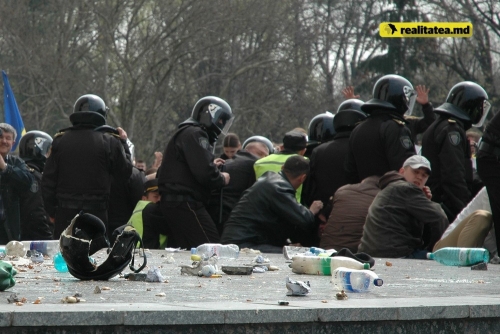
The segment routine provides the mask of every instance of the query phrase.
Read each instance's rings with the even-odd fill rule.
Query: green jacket
[[[265,172],[270,171],[277,173],[279,173],[286,160],[291,156],[298,155],[294,153],[276,153],[260,159],[255,162],[254,167],[256,178],[257,179],[262,176]],[[301,203],[302,184],[296,191],[295,197],[298,203]]]
[[[136,230],[141,237],[142,240],[143,234],[143,225],[142,212],[146,205],[150,203],[150,201],[139,200],[137,204],[130,219],[129,220],[128,224],[131,224]],[[159,237],[160,249],[162,249],[166,247],[167,240],[167,236],[165,235],[160,234]]]

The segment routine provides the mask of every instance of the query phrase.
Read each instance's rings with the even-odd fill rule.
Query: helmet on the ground
[[[242,146],[243,149],[245,149],[248,144],[254,142],[258,142],[262,143],[268,148],[269,152],[269,154],[273,154],[274,152],[274,147],[271,141],[265,137],[261,136],[254,136],[247,138],[244,142]]]
[[[21,139],[19,145],[19,154],[20,158],[27,162],[32,161],[36,161],[44,164],[47,158],[47,153],[48,153],[53,140],[51,136],[44,132],[36,130],[34,130],[26,133]]]
[[[74,105],[73,110],[73,114],[70,115],[70,120],[73,124],[82,123],[89,124],[93,124],[98,126],[106,124],[106,119],[109,109],[104,102],[99,96],[91,94],[87,94],[78,98]]]
[[[130,225],[125,225],[120,228],[119,234],[111,250],[109,250],[109,242],[106,236],[106,229],[104,223],[97,217],[91,214],[81,212],[75,216],[67,228],[63,232],[60,237],[60,247],[62,255],[67,265],[71,275],[82,280],[107,280],[117,275],[124,270],[127,265],[132,261],[129,267],[133,272],[139,272],[146,266],[146,256],[143,263],[140,268],[136,269],[133,265],[133,253],[138,242],[142,245],[142,241],[136,230]],[[90,256],[103,248],[108,248],[108,256],[101,265],[90,259]]]
[[[345,131],[352,131],[357,124],[362,121],[367,117],[367,114],[360,109],[364,103],[362,100],[356,99],[348,99],[340,104],[337,110],[333,123],[334,128],[336,132]]]
[[[313,117],[310,122],[308,128],[308,145],[313,144],[318,144],[326,142],[333,139],[336,133],[333,125],[334,123],[334,116],[331,112],[327,111]]]
[[[416,100],[417,94],[412,85],[407,79],[398,75],[386,75],[376,81],[373,91],[373,98],[364,103],[361,110],[369,114],[377,109],[388,110],[396,113],[402,116],[403,114],[411,115]]]
[[[213,96],[209,96],[199,99],[193,108],[191,118],[195,120],[209,132],[213,132],[217,137],[221,132],[226,136],[233,121],[234,117],[231,108],[228,103],[220,98]]]
[[[479,85],[473,82],[467,81],[459,83],[452,87],[445,102],[434,111],[439,114],[448,114],[476,127],[482,126],[489,112],[491,105],[488,100],[488,96],[485,90]]]

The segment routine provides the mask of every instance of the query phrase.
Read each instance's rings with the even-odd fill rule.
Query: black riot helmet
[[[109,109],[104,102],[99,96],[91,94],[87,94],[82,96],[78,98],[74,105],[73,109],[73,113],[70,117],[70,120],[73,125],[80,124],[92,124],[97,126],[106,125],[106,119]]]
[[[268,148],[269,152],[269,154],[273,154],[274,152],[274,147],[272,143],[268,138],[261,136],[254,136],[247,138],[242,145],[242,148],[245,149],[248,144],[254,142],[258,142],[262,143]]]
[[[215,141],[220,133],[227,135],[229,129],[233,121],[234,117],[231,108],[228,103],[220,98],[213,96],[209,96],[199,99],[193,108],[191,118],[198,122],[207,132],[212,140]]]
[[[345,131],[352,131],[357,124],[362,121],[367,117],[367,114],[360,109],[364,103],[364,102],[358,99],[348,99],[340,104],[337,110],[333,123],[334,128],[336,132]]]
[[[445,102],[434,111],[439,114],[445,114],[453,116],[472,126],[478,127],[482,126],[489,112],[491,105],[488,100],[488,96],[485,90],[479,85],[473,82],[467,81],[459,83],[452,87]]]
[[[46,133],[41,131],[34,130],[26,133],[21,139],[19,145],[19,156],[26,162],[35,162],[43,169],[47,156],[53,140],[51,136]]]
[[[407,115],[411,115],[416,99],[417,94],[412,85],[407,79],[398,75],[385,75],[376,82],[373,91],[373,98],[363,104],[362,111],[369,114],[377,110],[384,110],[393,112],[402,116],[405,114]]]
[[[308,145],[311,145],[323,143],[333,139],[336,132],[333,125],[334,121],[334,116],[331,112],[327,111],[313,117],[310,122],[308,128]]]

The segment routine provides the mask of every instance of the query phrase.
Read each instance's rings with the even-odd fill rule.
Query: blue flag
[[[17,133],[16,140],[13,146],[12,151],[16,149],[19,142],[21,138],[26,132],[16,101],[8,80],[7,74],[2,69],[2,73],[4,85],[4,118],[6,123],[12,126],[16,129]]]

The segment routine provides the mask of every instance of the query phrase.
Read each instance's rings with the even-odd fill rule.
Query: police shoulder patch
[[[33,193],[37,193],[39,189],[39,185],[37,181],[34,181],[31,186],[30,189],[31,192]]]
[[[453,146],[455,146],[459,145],[461,141],[461,137],[459,133],[460,132],[455,131],[451,131],[453,132],[448,133],[448,138],[450,142]]]
[[[200,147],[201,146],[205,149],[209,150],[210,149],[210,145],[208,139],[204,137],[200,137],[199,140]]]
[[[412,147],[413,143],[410,137],[408,136],[401,136],[400,139],[400,141],[402,145],[405,149],[410,149]]]

